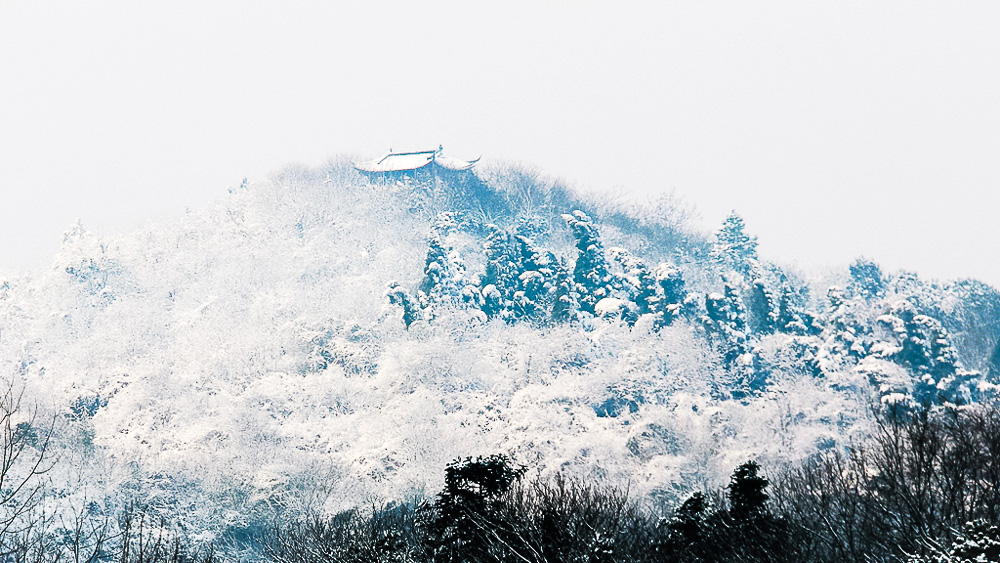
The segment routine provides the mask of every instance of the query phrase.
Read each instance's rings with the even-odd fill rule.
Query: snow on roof
[[[450,170],[460,171],[469,170],[478,162],[479,158],[469,161],[462,160],[442,154],[439,151],[435,156],[434,161],[437,165]]]
[[[437,150],[408,152],[395,152],[391,150],[380,158],[375,160],[354,163],[355,168],[363,172],[380,173],[415,170],[429,165],[433,163],[445,169],[457,171],[469,170],[478,162],[479,158],[471,161],[466,161],[452,157],[443,154],[443,150],[440,146]]]

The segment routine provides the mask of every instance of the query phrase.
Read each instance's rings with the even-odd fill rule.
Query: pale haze
[[[677,3],[504,2],[482,6],[456,2],[136,3],[121,2],[29,3],[0,3],[0,272],[50,267],[65,230],[77,220],[106,237],[211,204],[244,178],[260,178],[296,162],[315,167],[341,155],[370,159],[390,148],[433,148],[441,144],[458,158],[510,161],[536,167],[581,189],[639,199],[670,191],[697,208],[699,228],[712,231],[733,208],[744,217],[765,258],[815,272],[841,267],[862,254],[889,270],[906,269],[939,280],[974,277],[1000,287],[1000,227],[995,222],[1000,200],[1000,4],[983,2]]]

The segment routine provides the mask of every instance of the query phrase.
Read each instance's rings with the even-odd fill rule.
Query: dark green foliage
[[[728,395],[736,399],[742,399],[761,392],[767,387],[768,373],[762,369],[758,360],[754,354],[748,336],[747,314],[741,295],[732,280],[726,282],[723,295],[715,293],[706,296],[706,317],[703,322],[707,333],[722,357],[727,376],[724,385],[717,389],[716,393],[720,396]]]
[[[510,302],[513,298],[513,294],[518,288],[518,278],[524,269],[520,251],[517,243],[512,235],[491,224],[487,226],[489,233],[484,248],[486,261],[485,274],[482,279],[482,284],[484,288],[491,285],[498,291],[501,299]]]
[[[421,319],[422,315],[419,305],[408,293],[395,282],[391,282],[388,287],[386,294],[391,304],[400,306],[403,310],[403,321],[408,329],[414,321]]]
[[[823,330],[815,313],[811,312],[807,309],[808,297],[808,287],[795,285],[786,278],[782,278],[778,299],[776,318],[777,330],[796,335],[817,335]]]
[[[770,496],[765,492],[768,485],[768,480],[759,475],[760,467],[755,461],[748,461],[736,469],[727,488],[730,505],[730,513],[736,521],[749,521],[762,516],[766,510],[766,503]]]
[[[887,358],[911,370],[914,378],[913,398],[920,403],[926,405],[943,403],[964,404],[972,401],[976,393],[976,382],[980,374],[963,370],[959,364],[957,352],[950,343],[948,333],[937,320],[929,316],[918,314],[908,302],[903,301],[897,304],[889,314],[880,318],[880,322],[891,332],[899,348]]]
[[[457,278],[459,274],[451,257],[451,250],[447,247],[439,236],[431,236],[428,241],[428,249],[423,278],[418,288],[419,292],[429,300],[438,301],[448,298],[455,300],[460,296],[460,289]]]
[[[504,455],[495,455],[484,458],[457,460],[446,467],[445,487],[431,507],[425,526],[426,534],[425,541],[427,555],[437,561],[451,561],[484,560],[490,553],[494,538],[504,541],[498,528],[501,497],[524,475],[525,468],[514,464]]]
[[[940,319],[953,338],[953,342],[959,351],[963,364],[973,369],[1000,376],[1000,292],[986,284],[975,280],[961,280],[948,287],[947,296],[954,296],[958,301],[952,312]]]
[[[506,456],[496,455],[485,458],[458,460],[447,467],[445,487],[433,504],[426,507],[422,528],[424,535],[424,561],[459,561],[466,562],[509,561],[550,562],[575,561],[643,561],[653,546],[651,520],[629,502],[626,495],[614,489],[601,489],[559,477],[551,482],[522,483],[524,468],[516,466]]]
[[[664,561],[708,561],[712,550],[711,546],[707,542],[710,531],[708,527],[708,502],[704,494],[700,492],[695,492],[678,508],[667,522],[667,529],[668,533],[666,541],[656,546],[656,550]]]
[[[695,493],[681,505],[667,524],[668,535],[665,542],[658,546],[662,561],[677,562],[748,561],[795,561],[799,555],[791,524],[782,516],[774,512],[768,503],[767,480],[759,475],[760,467],[754,461],[749,461],[736,468],[727,490],[728,507],[724,506],[710,512],[706,497],[701,493]]]
[[[842,289],[835,286],[828,289],[829,310],[826,316],[826,322],[821,335],[829,352],[851,362],[856,362],[868,355],[872,342],[872,327],[858,319],[856,313],[855,302],[846,299]]]
[[[567,268],[559,268],[555,282],[555,288],[553,301],[552,320],[556,322],[568,322],[576,319],[580,308],[580,297],[576,286]]]
[[[762,278],[755,278],[750,287],[748,314],[749,322],[752,332],[762,334],[770,334],[781,327],[779,316],[779,306],[771,292]]]
[[[551,252],[538,248],[528,236],[519,234],[514,237],[523,267],[518,277],[518,289],[514,295],[514,307],[520,316],[537,320],[542,320],[551,314],[560,277],[564,274],[565,267]]]
[[[659,324],[664,326],[669,325],[683,313],[683,305],[687,297],[684,279],[679,269],[672,265],[663,263],[655,269],[655,278],[660,287],[660,294],[655,305],[659,316]]]
[[[550,317],[560,276],[561,265],[552,253],[538,249],[528,236],[503,231],[494,225],[488,225],[489,235],[484,245],[486,264],[480,290],[484,300],[483,311],[490,317],[500,317],[510,322],[525,318],[540,321]]]
[[[610,296],[616,284],[614,279],[610,272],[609,266],[597,228],[589,216],[580,211],[574,211],[572,215],[562,215],[564,219],[570,227],[576,242],[578,253],[573,272],[573,278],[579,289],[581,309],[591,314],[595,312],[595,304],[602,299]]]
[[[976,521],[967,523],[952,543],[947,552],[931,559],[923,559],[929,563],[969,563],[992,562],[1000,561],[1000,527],[996,524],[981,519]]]
[[[850,269],[851,280],[849,288],[853,295],[860,296],[867,300],[875,299],[884,295],[887,282],[879,266],[874,262],[863,257],[858,259],[850,265]]]
[[[623,270],[620,283],[630,300],[635,303],[637,315],[642,315],[656,312],[658,304],[661,300],[658,296],[658,281],[654,273],[650,271],[643,260],[623,248],[615,248],[610,251],[614,260],[620,264]]]
[[[712,256],[726,268],[737,272],[742,276],[748,279],[757,261],[757,242],[756,237],[752,237],[746,234],[744,221],[734,210],[724,221],[722,226],[715,234],[715,240],[712,246]]]

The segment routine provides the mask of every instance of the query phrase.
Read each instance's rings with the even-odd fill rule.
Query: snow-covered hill
[[[588,200],[551,181],[512,166],[496,166],[460,182],[368,182],[343,162],[319,170],[289,169],[267,180],[245,183],[210,208],[104,240],[74,225],[50,269],[0,280],[0,373],[44,413],[56,415],[59,458],[50,478],[56,504],[149,502],[194,531],[245,527],[274,508],[328,510],[418,496],[438,489],[445,464],[458,457],[505,452],[541,475],[565,472],[625,485],[635,494],[674,502],[694,488],[721,484],[738,463],[754,457],[768,468],[799,461],[821,450],[846,446],[867,434],[872,406],[973,401],[993,391],[1000,354],[1000,294],[975,281],[933,285],[904,272],[889,276],[864,259],[842,274],[839,289],[807,284],[800,274],[757,260],[755,242],[735,214],[712,238],[695,233],[684,223],[685,209],[670,199],[631,208]]]

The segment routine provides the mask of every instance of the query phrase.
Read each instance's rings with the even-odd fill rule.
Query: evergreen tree
[[[654,551],[658,552],[665,561],[675,562],[706,561],[710,553],[710,546],[706,545],[708,533],[708,503],[703,493],[695,492],[677,509],[667,524],[667,540],[664,545],[657,545]]]
[[[859,303],[847,300],[842,289],[836,286],[831,286],[828,290],[827,295],[829,307],[826,317],[825,327],[820,336],[823,340],[824,355],[831,360],[837,360],[829,363],[827,371],[835,371],[847,363],[854,364],[868,355],[872,343],[871,327],[859,320],[856,313]]]
[[[429,320],[434,318],[436,307],[451,307],[458,306],[477,309],[489,306],[488,300],[478,288],[464,279],[465,268],[459,255],[447,242],[446,236],[457,226],[453,213],[441,213],[432,227],[432,232],[428,239],[428,248],[423,277],[418,287],[417,300],[420,307],[424,312],[424,317]]]
[[[489,317],[499,316],[510,322],[525,318],[541,320],[549,315],[554,302],[560,263],[552,253],[540,249],[524,234],[513,234],[501,230],[493,225],[488,225],[489,235],[484,247],[486,262],[481,291],[484,311]]]
[[[523,270],[518,278],[518,290],[515,301],[522,316],[534,318],[540,320],[550,314],[555,298],[560,272],[562,267],[558,259],[550,252],[538,248],[528,236],[517,234],[514,238],[519,250]]]
[[[432,561],[458,562],[487,560],[501,523],[498,514],[502,495],[521,479],[526,471],[525,467],[516,465],[505,455],[493,455],[474,459],[455,460],[446,467],[445,486],[431,508],[431,513],[424,527],[426,533],[425,544],[427,554]]]
[[[766,373],[758,369],[757,362],[752,353],[747,333],[747,314],[741,297],[734,282],[730,280],[725,283],[724,294],[713,293],[706,296],[706,313],[705,326],[723,357],[723,364],[729,376],[727,391],[735,398],[741,399],[749,395],[763,390],[766,386]]]
[[[723,299],[724,303],[722,310],[724,313],[724,322],[729,331],[737,335],[742,335],[745,339],[747,327],[747,313],[741,297],[736,285],[733,281],[727,281],[724,285],[724,295]]]
[[[465,268],[457,253],[447,243],[446,238],[457,225],[453,213],[440,213],[431,229],[431,234],[427,241],[427,257],[424,267],[424,276],[417,289],[417,293],[421,307],[425,309],[436,304],[455,304],[463,301],[463,293],[467,284],[464,277]]]
[[[756,237],[752,237],[746,234],[744,221],[734,210],[724,221],[720,229],[716,232],[711,251],[713,257],[724,266],[737,272],[746,278],[750,276],[751,271],[757,260],[757,242]]]
[[[768,288],[762,277],[757,277],[750,285],[750,292],[748,312],[748,317],[751,331],[760,334],[770,334],[779,328],[779,307],[772,293]]]
[[[751,460],[742,464],[735,470],[727,487],[731,516],[737,521],[748,521],[762,516],[766,511],[766,503],[769,498],[766,489],[769,483],[767,479],[759,475],[760,465]]]
[[[655,278],[660,287],[660,293],[657,304],[657,308],[660,316],[660,324],[665,326],[670,324],[680,315],[687,296],[684,279],[679,269],[670,264],[662,263],[655,269]]]
[[[925,405],[947,402],[957,404],[965,404],[973,399],[979,374],[962,369],[958,359],[957,350],[951,345],[948,334],[939,321],[927,315],[918,314],[909,302],[901,301],[891,309],[890,313],[879,318],[879,322],[888,329],[895,343],[887,358],[905,367],[913,374],[914,382],[912,394],[915,401]]]
[[[850,267],[851,281],[849,287],[852,295],[860,296],[867,300],[871,300],[881,297],[885,294],[886,284],[886,280],[879,266],[874,262],[863,257],[857,259]]]
[[[573,279],[565,265],[563,265],[557,271],[555,284],[554,299],[551,317],[554,322],[569,322],[577,319],[581,309],[580,304],[580,297]]]
[[[771,511],[767,503],[769,496],[766,491],[769,482],[759,474],[760,468],[756,462],[749,461],[736,468],[727,489],[729,509],[721,508],[709,514],[706,499],[701,493],[695,493],[677,510],[667,524],[667,542],[654,550],[663,562],[760,562],[797,561],[793,539],[788,522]]]
[[[1000,561],[1000,526],[996,523],[991,523],[984,520],[978,520],[966,524],[960,534],[953,542],[946,556],[937,558],[936,563],[969,563],[996,562]]]
[[[806,308],[808,288],[804,286],[798,288],[786,278],[781,280],[776,313],[776,324],[777,330],[796,335],[819,335],[822,329],[816,314]]]
[[[597,302],[606,297],[610,296],[614,287],[614,279],[609,270],[609,266],[597,228],[589,217],[581,211],[577,210],[571,215],[567,214],[561,215],[570,227],[575,238],[578,254],[573,273],[573,278],[578,287],[580,306],[581,310],[594,314]]]
[[[619,285],[624,288],[629,298],[634,304],[638,315],[653,313],[658,302],[657,279],[650,271],[643,260],[623,248],[618,247],[609,249],[613,259],[621,265],[623,271]]]
[[[767,479],[760,475],[760,467],[755,461],[749,461],[736,468],[727,489],[729,508],[728,514],[722,514],[720,525],[716,526],[717,533],[723,537],[717,539],[727,543],[726,550],[730,552],[731,561],[797,561],[788,522],[771,511],[767,503],[769,496],[766,491],[769,484]]]
[[[489,233],[484,244],[485,258],[485,273],[482,279],[482,285],[484,289],[491,285],[498,291],[504,301],[510,301],[518,287],[518,278],[522,272],[521,255],[512,235],[491,224],[486,227]]]
[[[403,320],[407,329],[414,322],[422,318],[420,307],[416,301],[396,282],[389,282],[387,289],[386,294],[391,304],[400,306],[403,310]]]
[[[418,288],[422,307],[426,308],[434,303],[457,302],[460,298],[463,285],[461,281],[462,273],[461,266],[453,258],[451,247],[447,247],[440,236],[434,235],[428,239],[428,249],[424,271],[424,276]]]

